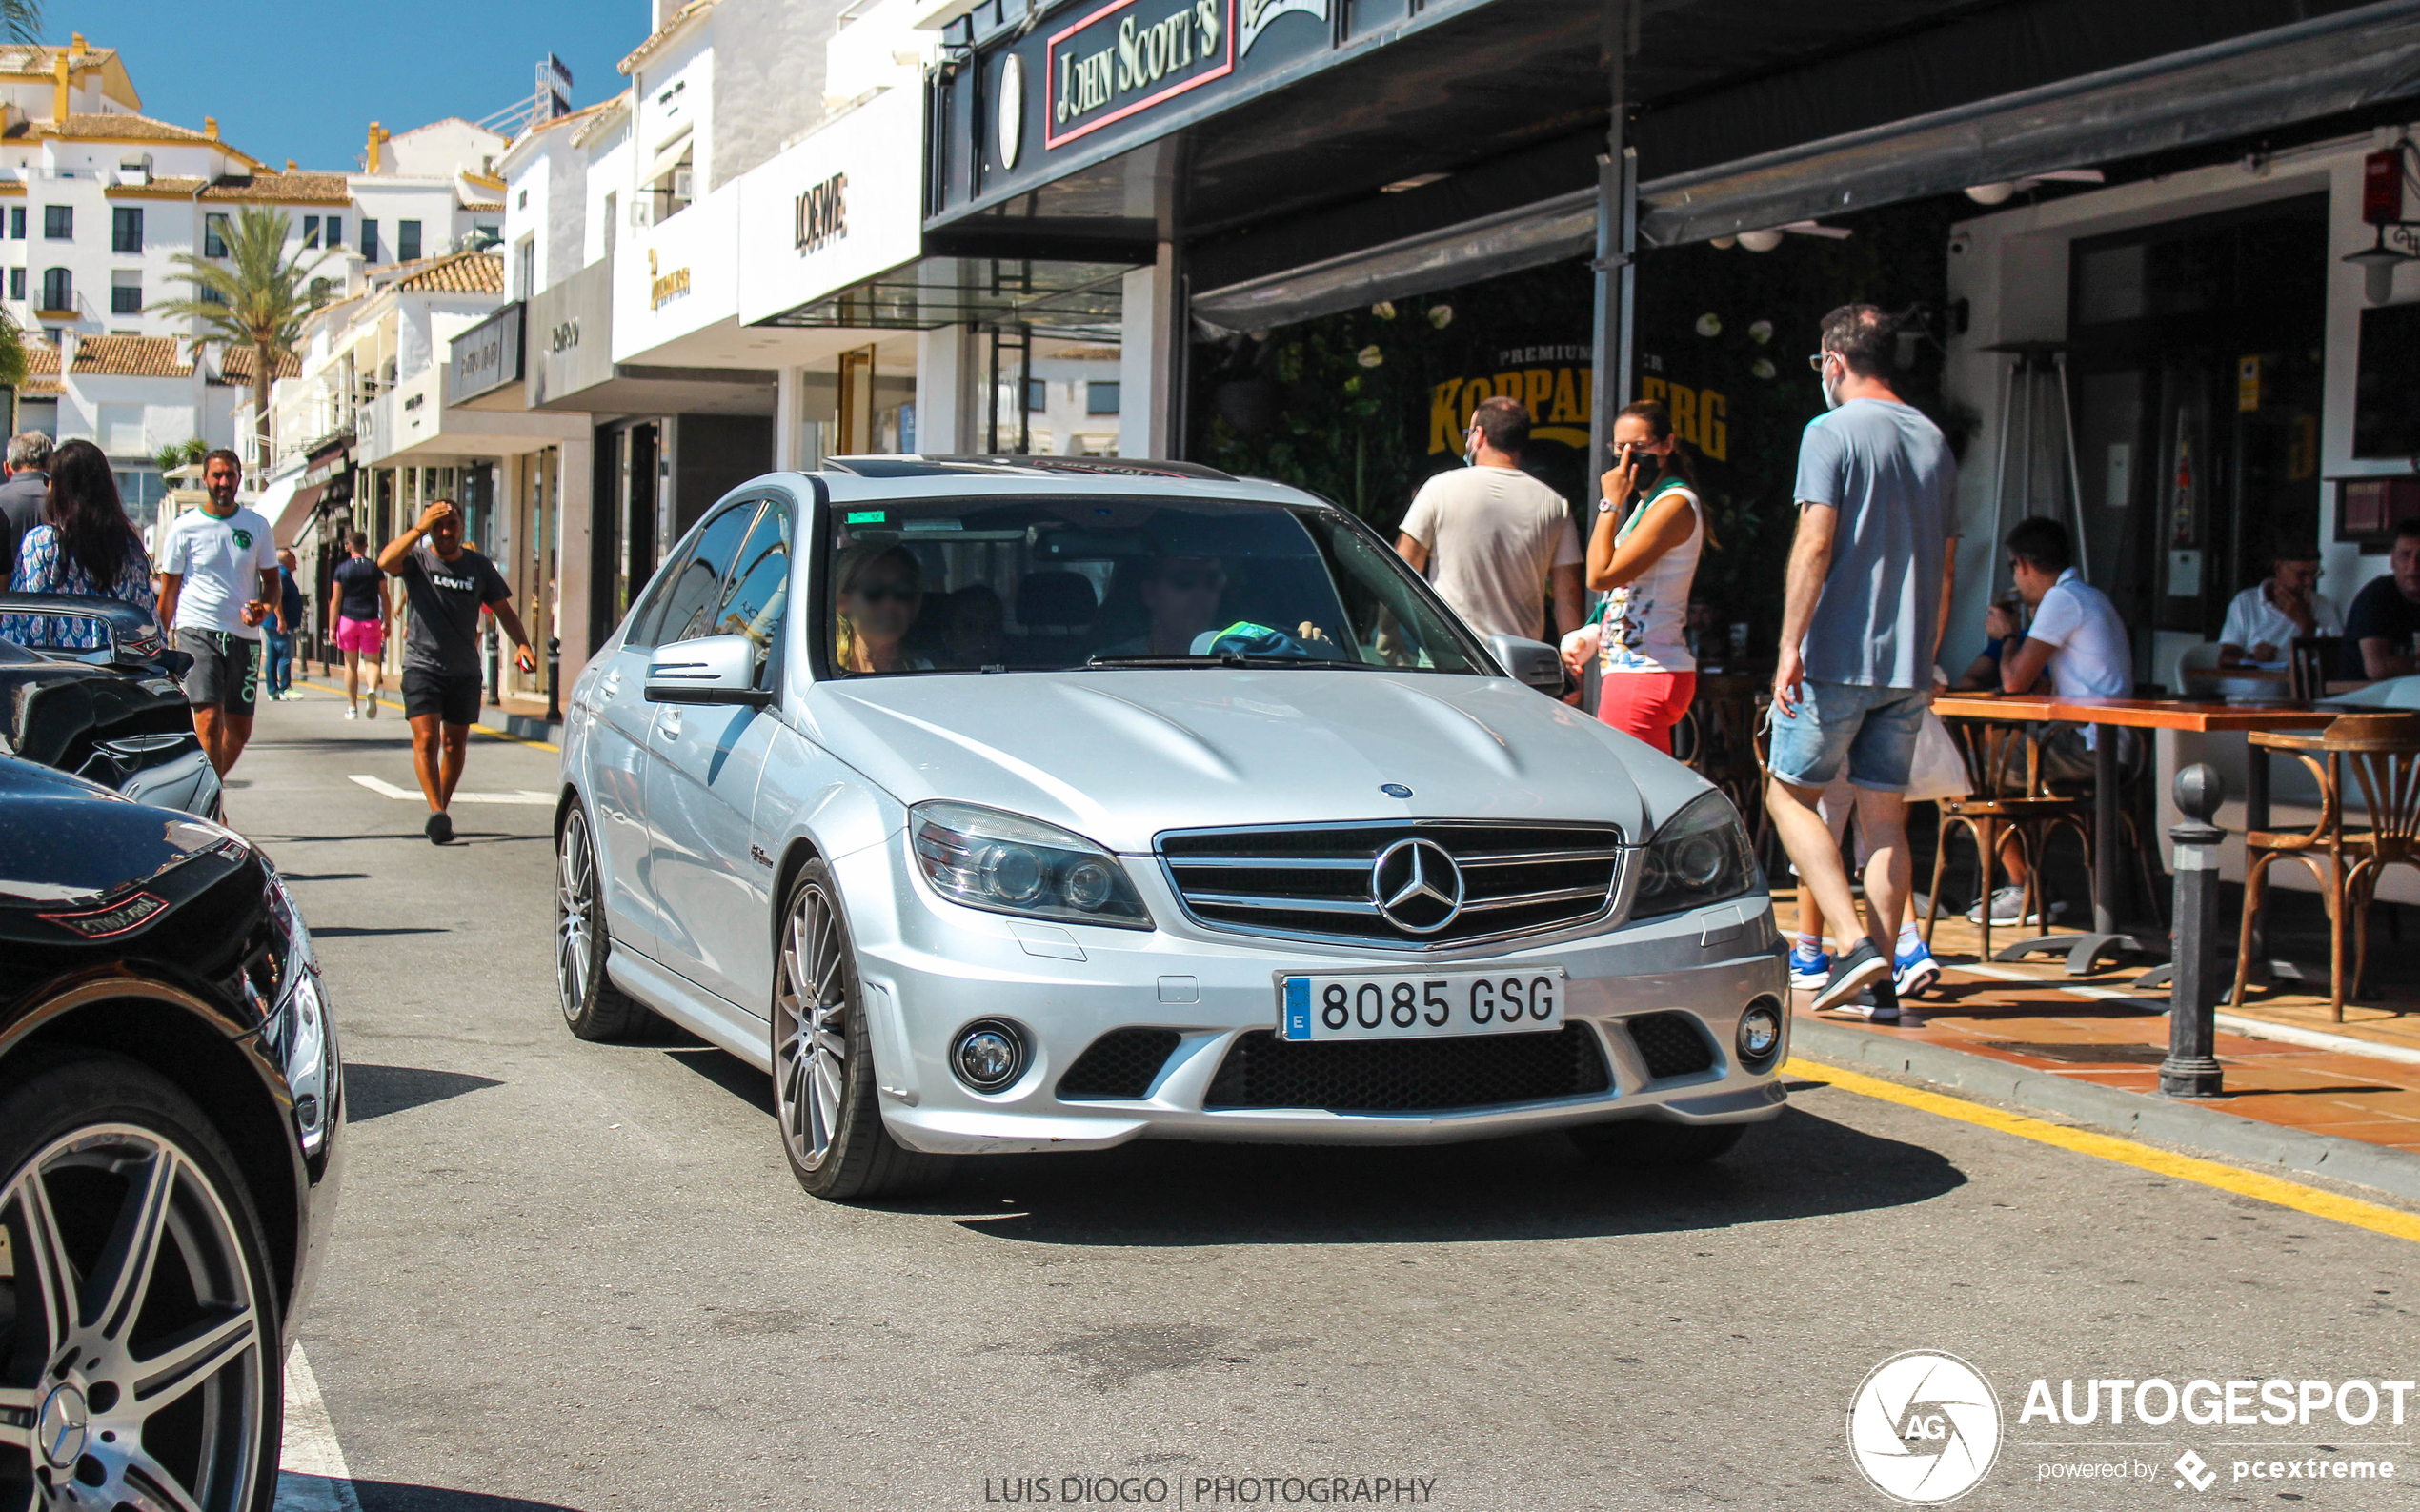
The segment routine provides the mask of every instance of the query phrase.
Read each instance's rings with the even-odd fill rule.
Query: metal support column
[[[2211,766],[2196,763],[2177,775],[2173,794],[2184,817],[2173,828],[2175,939],[2170,1010],[2171,1045],[2159,1070],[2160,1091],[2173,1098],[2208,1098],[2223,1094],[2223,1069],[2215,1058],[2215,1008],[2221,992],[2219,847],[2225,834],[2211,821],[2224,795],[2220,779]]]
[[[1604,50],[1607,56],[1610,111],[1605,151],[1600,158],[1592,334],[1591,447],[1583,470],[1591,486],[1604,465],[1614,419],[1631,393],[1634,342],[1632,334],[1637,235],[1637,152],[1627,142],[1627,56],[1637,49],[1637,0],[1607,0]]]

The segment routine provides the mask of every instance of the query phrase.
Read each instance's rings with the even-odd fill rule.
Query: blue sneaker
[[[1790,980],[1793,990],[1820,990],[1827,984],[1831,968],[1831,957],[1821,950],[1810,953],[1805,952],[1794,944],[1789,957]]]
[[[1941,969],[1926,944],[1920,941],[1910,953],[1897,956],[1894,965],[1893,981],[1898,997],[1913,998],[1932,987],[1941,978]]]

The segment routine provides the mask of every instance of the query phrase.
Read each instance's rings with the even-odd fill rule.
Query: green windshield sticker
[[[887,513],[879,510],[849,512],[844,521],[849,525],[884,523]]]

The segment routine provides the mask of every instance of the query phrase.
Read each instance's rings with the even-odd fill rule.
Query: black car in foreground
[[[98,785],[26,761],[0,756],[0,1509],[145,1507],[258,1512],[273,1498],[282,1426],[282,1361],[333,1217],[345,1099],[333,1029],[309,935],[272,865],[238,835],[184,812],[131,802]]]
[[[129,797],[215,818],[221,811],[222,787],[195,735],[192,711],[179,680],[191,657],[169,647],[150,612],[117,600],[95,596],[0,593],[0,752],[88,777]],[[46,644],[63,637],[93,642],[89,648]]]

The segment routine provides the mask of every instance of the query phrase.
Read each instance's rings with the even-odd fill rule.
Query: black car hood
[[[192,733],[191,706],[177,681],[161,668],[137,664],[98,665],[45,656],[8,642],[0,642],[0,750],[44,764],[75,771],[89,757],[93,740],[137,735]]]
[[[151,877],[233,837],[229,831],[188,816],[131,802],[94,784],[21,759],[0,757],[0,904],[56,903],[99,897]]]

